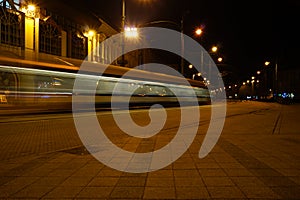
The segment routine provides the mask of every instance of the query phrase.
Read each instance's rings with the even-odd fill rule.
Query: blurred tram
[[[110,65],[109,66],[96,63],[89,63],[85,64],[84,71],[81,71],[79,67],[41,62],[24,60],[4,57],[0,57],[0,95],[5,96],[8,104],[19,105],[47,106],[48,109],[72,109],[72,96],[77,95],[95,95],[95,104],[98,106],[111,106],[112,95],[120,103],[130,95],[130,105],[147,105],[156,103],[178,105],[178,98],[184,99],[185,102],[194,101],[193,95],[196,95],[197,104],[210,104],[210,95],[206,85],[202,82],[194,80],[186,80],[180,77],[134,69]],[[84,86],[79,90],[74,90],[74,83],[77,78],[84,81]],[[94,71],[101,71],[103,68],[103,73],[100,75]],[[88,88],[96,88],[92,91]],[[130,71],[127,76],[123,75]],[[189,85],[183,84],[188,81]]]

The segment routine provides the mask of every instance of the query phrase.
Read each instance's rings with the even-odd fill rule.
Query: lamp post
[[[181,73],[184,77],[184,38],[183,31],[184,25],[183,27],[184,19],[184,15],[182,15],[180,28],[181,34],[181,62],[180,67],[181,65]]]
[[[122,51],[121,66],[125,67],[123,66],[125,66],[125,59],[124,50],[125,46],[124,48],[125,37],[124,39],[125,35],[125,16],[126,18],[125,13],[125,0],[122,0],[122,11],[121,26],[121,32],[123,33],[122,40],[122,44],[121,42],[122,47]]]
[[[203,74],[203,68],[204,58],[203,51],[201,51],[200,60],[201,58],[200,63],[200,70]],[[198,28],[195,30],[195,34],[198,36],[201,36],[203,32],[204,31],[200,28]]]
[[[184,39],[184,23],[185,17],[188,13],[189,15],[189,11],[184,11],[184,12],[181,17],[180,27],[181,35],[181,73],[184,77],[184,54],[185,46],[184,42],[185,44]]]
[[[275,95],[274,98],[277,96],[278,88],[278,61],[276,57],[274,71],[272,74],[273,78],[272,84],[273,94]],[[268,61],[266,61],[265,64],[266,67],[270,65],[272,63]]]

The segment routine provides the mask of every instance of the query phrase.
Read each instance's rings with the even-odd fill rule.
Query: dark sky
[[[192,37],[196,27],[201,26],[204,28],[204,33],[200,40],[196,38],[206,49],[215,44],[220,47],[220,51],[225,58],[224,62],[236,68],[238,73],[241,78],[250,76],[263,66],[266,60],[272,61],[279,60],[280,68],[291,68],[300,67],[298,59],[300,44],[300,33],[299,29],[300,21],[300,0],[284,0],[280,1],[268,0],[248,0],[244,1],[228,0],[126,0],[126,22],[130,25],[136,25],[157,20],[171,20],[179,23],[183,13],[186,13],[184,23],[184,33]],[[77,0],[83,6],[96,13],[110,23],[113,27],[120,28],[122,0]]]

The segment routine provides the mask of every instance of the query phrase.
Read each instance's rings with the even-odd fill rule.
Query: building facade
[[[82,60],[85,59],[90,61],[108,64],[115,62],[112,59],[117,51],[120,51],[121,46],[117,45],[113,48],[110,46],[104,46],[101,42],[113,35],[118,33],[118,31],[96,15],[83,12],[55,0],[51,1],[40,0],[33,4],[26,1],[12,0],[4,0],[0,2],[0,47],[1,55],[10,56],[31,60],[47,60],[47,58],[55,56],[57,57]]]

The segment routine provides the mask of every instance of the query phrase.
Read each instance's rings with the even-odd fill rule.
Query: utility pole
[[[184,26],[184,15],[186,14],[183,14],[181,20],[181,24],[180,28],[181,32],[181,63],[180,65],[181,69],[181,73],[184,77],[184,34],[183,32],[184,28],[183,24]]]
[[[121,46],[122,44],[122,55],[121,66],[123,66],[124,68],[125,64],[125,57],[124,53],[125,45],[125,16],[126,18],[125,13],[125,0],[122,0],[122,12],[121,27],[121,31],[123,35],[122,34],[122,39],[121,44],[122,42]]]
[[[181,63],[180,65],[181,69],[181,73],[184,77],[184,55],[185,49],[184,34],[184,25],[185,15],[189,13],[189,11],[184,11],[184,13],[182,14],[180,26],[181,36]]]

